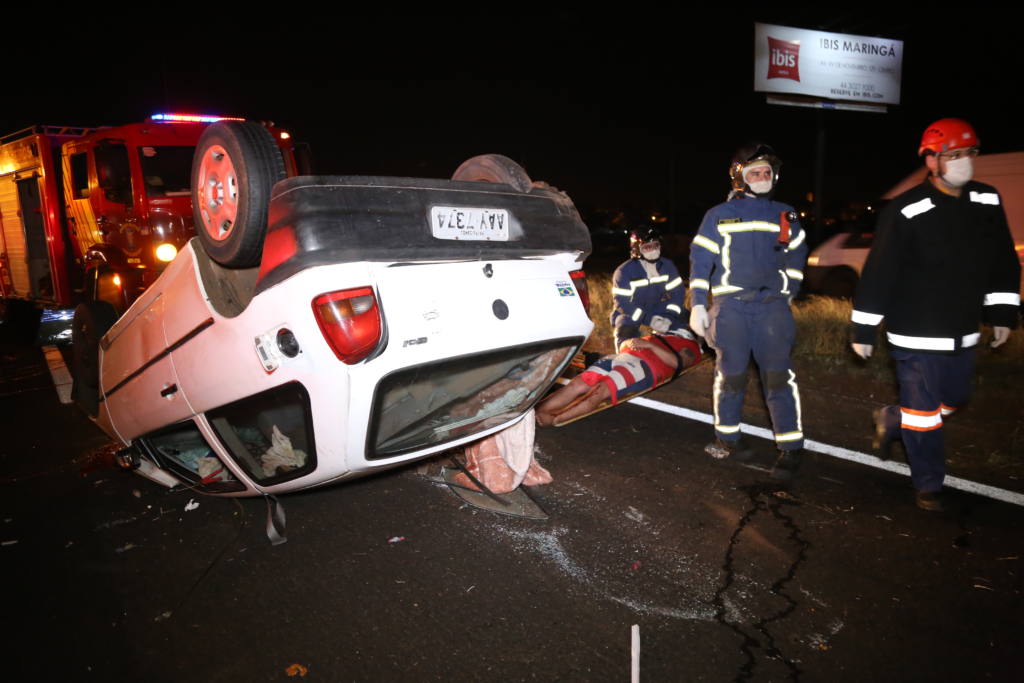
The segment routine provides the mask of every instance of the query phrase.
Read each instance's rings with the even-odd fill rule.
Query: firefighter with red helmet
[[[661,234],[652,226],[644,226],[631,232],[629,239],[631,258],[619,266],[614,273],[612,291],[614,303],[610,318],[614,332],[616,351],[626,340],[640,337],[640,325],[647,325],[657,333],[665,333],[674,330],[685,329],[684,314],[685,286],[676,266],[671,260],[661,255]]]
[[[943,509],[941,494],[945,468],[942,422],[966,402],[970,392],[975,348],[980,339],[979,326],[983,319],[994,326],[993,348],[1002,345],[1018,322],[1020,267],[999,192],[993,187],[971,180],[980,142],[972,126],[962,119],[937,120],[925,130],[918,151],[930,172],[924,182],[893,199],[879,217],[876,236],[859,282],[852,314],[852,348],[862,359],[871,356],[878,326],[884,321],[900,389],[900,406],[887,406],[876,413],[876,440],[886,458],[891,442],[899,437],[904,443],[918,507],[933,511]]]
[[[692,300],[690,328],[705,338],[718,354],[713,391],[715,439],[704,450],[715,458],[749,459],[753,454],[741,439],[741,421],[749,362],[752,355],[759,368],[779,452],[771,476],[783,482],[793,479],[801,462],[803,441],[799,392],[789,357],[795,340],[795,324],[789,303],[799,290],[807,248],[804,233],[791,206],[772,200],[782,163],[769,145],[753,143],[738,149],[728,169],[733,186],[727,201],[708,210],[691,245],[690,285]],[[714,299],[708,311],[709,293]]]

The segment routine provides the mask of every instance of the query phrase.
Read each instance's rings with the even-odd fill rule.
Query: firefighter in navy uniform
[[[640,325],[648,325],[658,334],[685,327],[684,305],[685,287],[677,268],[671,260],[661,256],[661,237],[659,232],[651,227],[645,227],[631,232],[629,239],[631,258],[619,266],[614,273],[612,291],[614,303],[610,318],[614,333],[616,352],[626,340],[640,337]]]
[[[876,436],[886,457],[891,440],[902,437],[910,468],[917,506],[926,510],[942,510],[941,490],[945,473],[942,421],[966,401],[970,392],[975,347],[979,340],[979,325],[983,317],[994,326],[993,348],[1004,343],[1018,319],[1020,267],[999,194],[994,187],[971,181],[979,144],[975,131],[965,120],[942,119],[927,127],[918,150],[930,173],[924,182],[892,200],[879,217],[875,240],[863,271],[854,302],[852,342],[854,352],[865,359],[871,355],[878,325],[884,320],[900,389],[900,406],[888,406],[876,414]]]
[[[740,427],[749,362],[752,354],[759,369],[779,454],[771,476],[784,482],[792,479],[801,463],[803,442],[799,393],[789,357],[795,338],[795,324],[789,303],[800,287],[806,255],[805,235],[791,206],[772,200],[782,164],[770,146],[753,143],[738,149],[729,168],[732,190],[726,202],[709,209],[691,245],[691,330],[705,338],[718,354],[713,392],[715,440],[704,449],[715,458],[749,459],[752,453],[741,440]],[[709,291],[713,296],[713,306],[707,309]]]

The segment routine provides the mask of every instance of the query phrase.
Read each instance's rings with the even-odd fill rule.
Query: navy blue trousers
[[[911,471],[912,483],[917,491],[940,491],[945,475],[944,437],[942,428],[944,419],[965,404],[970,395],[974,361],[974,349],[966,349],[951,354],[918,352],[892,348],[890,354],[895,361],[900,393],[901,433]]]
[[[790,355],[795,338],[795,323],[787,299],[774,297],[751,301],[738,300],[732,297],[721,297],[715,300],[709,315],[710,323],[706,340],[716,350],[717,360],[713,394],[716,436],[725,441],[739,440],[748,366],[752,355],[758,366],[778,448],[784,450],[795,450],[803,447],[799,392],[790,361]]]

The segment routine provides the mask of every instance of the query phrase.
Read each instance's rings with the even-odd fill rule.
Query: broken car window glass
[[[309,413],[309,401],[307,393],[301,385],[293,382],[208,412],[207,417],[213,429],[236,461],[252,479],[262,485],[279,483],[312,471],[315,466],[312,431]]]

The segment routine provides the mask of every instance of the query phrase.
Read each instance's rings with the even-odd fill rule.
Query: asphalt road
[[[1024,676],[1024,508],[951,491],[949,513],[925,513],[913,507],[909,481],[893,474],[813,454],[791,489],[779,489],[767,477],[768,450],[750,467],[712,461],[701,452],[709,427],[628,404],[559,430],[538,430],[539,457],[556,481],[530,492],[551,517],[539,523],[470,508],[445,488],[411,468],[282,499],[288,516],[287,543],[273,547],[264,536],[265,502],[204,497],[187,490],[171,491],[104,465],[106,438],[71,407],[59,404],[40,352],[30,346],[0,346],[0,402],[6,432],[0,450],[2,542],[7,632],[4,677],[8,680],[127,680],[168,681],[629,680],[631,625],[640,625],[642,681],[857,681],[1022,680]]]

